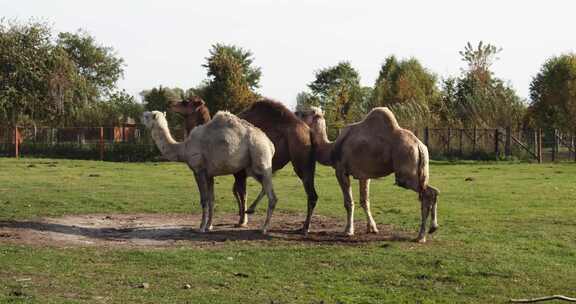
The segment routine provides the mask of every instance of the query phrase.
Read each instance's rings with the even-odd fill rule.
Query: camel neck
[[[328,141],[329,142],[317,143],[315,154],[316,158],[316,160],[321,164],[327,166],[332,166],[331,153],[333,147],[333,143]]]
[[[185,125],[187,133],[188,134],[196,127],[202,125],[203,125],[210,121],[210,117],[201,117],[199,118],[186,118],[185,123]]]
[[[315,156],[317,161],[323,165],[330,166],[332,165],[331,157],[331,153],[333,144],[328,138],[325,129],[324,130],[316,132],[313,131],[313,136],[314,142],[316,146]]]
[[[185,143],[180,143],[175,140],[172,136],[168,128],[164,127],[157,126],[152,129],[152,136],[158,148],[162,154],[165,158],[171,161],[181,161],[183,157],[182,150]]]

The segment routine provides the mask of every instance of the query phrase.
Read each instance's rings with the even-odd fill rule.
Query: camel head
[[[318,134],[322,134],[326,132],[326,124],[324,116],[324,113],[320,107],[312,106],[305,110],[300,110],[295,112],[295,115],[304,122],[311,128],[314,133]]]
[[[208,110],[203,99],[197,96],[193,96],[186,99],[174,103],[170,105],[170,110],[183,116],[186,120],[186,124],[192,127],[206,123],[210,120],[210,115]]]
[[[146,128],[151,129],[157,126],[160,127],[168,127],[168,124],[166,118],[166,114],[165,112],[153,111],[148,111],[144,112],[142,117],[142,121]]]

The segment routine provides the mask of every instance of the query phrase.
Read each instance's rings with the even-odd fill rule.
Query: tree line
[[[254,55],[250,51],[234,45],[218,44],[212,46],[203,66],[206,70],[206,79],[196,86],[187,89],[158,86],[141,92],[142,104],[117,86],[118,80],[123,76],[124,62],[111,47],[100,45],[93,36],[82,30],[55,34],[50,26],[40,21],[21,22],[1,19],[0,26],[0,120],[9,125],[82,126],[113,125],[125,122],[129,118],[139,118],[143,109],[166,111],[171,103],[196,95],[204,99],[211,111],[226,110],[237,113],[261,97],[258,91],[261,76],[261,68],[254,66]],[[344,61],[316,71],[306,90],[297,94],[297,107],[320,106],[324,109],[330,134],[333,138],[340,128],[349,123],[358,121],[375,106],[390,107],[403,125],[409,128],[431,127],[480,128],[510,127],[517,128],[548,127],[574,132],[576,128],[576,54],[570,53],[549,57],[531,81],[529,101],[520,98],[509,83],[495,75],[491,68],[502,49],[492,44],[480,42],[476,44],[467,43],[458,54],[466,64],[458,76],[442,78],[429,70],[416,58],[399,59],[396,55],[385,58],[373,86],[361,86],[359,73],[350,62]],[[168,114],[171,124],[177,126],[181,124],[179,116]]]

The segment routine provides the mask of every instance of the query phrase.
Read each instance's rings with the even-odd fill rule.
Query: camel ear
[[[161,114],[159,112],[155,112],[154,114],[153,112],[153,117],[155,120],[159,118],[159,114]]]
[[[166,112],[162,112],[163,116],[166,117]]]

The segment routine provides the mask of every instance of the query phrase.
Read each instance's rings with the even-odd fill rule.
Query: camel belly
[[[393,173],[393,168],[391,163],[387,162],[380,162],[376,163],[366,162],[357,162],[345,164],[345,166],[347,173],[357,179],[367,179],[384,177]]]

